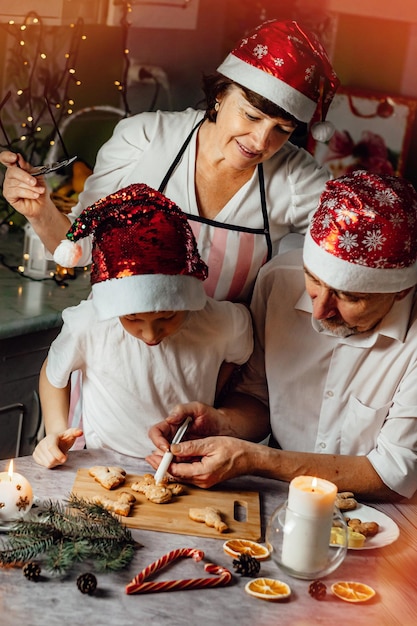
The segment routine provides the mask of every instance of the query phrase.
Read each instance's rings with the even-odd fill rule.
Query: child
[[[176,205],[160,193],[143,184],[132,184],[85,209],[73,224],[54,256],[57,263],[70,268],[76,264],[79,246],[74,242],[93,234],[93,245],[91,277],[92,298],[63,311],[63,328],[51,346],[40,375],[40,394],[46,434],[33,453],[36,462],[50,468],[63,463],[76,439],[84,434],[87,448],[106,447],[127,455],[143,457],[150,453],[153,446],[147,435],[149,427],[164,418],[175,404],[198,399],[210,405],[214,402],[218,377],[223,362],[242,365],[249,357],[254,347],[250,314],[244,305],[208,298],[202,286],[209,270],[198,254],[196,242],[186,217]],[[71,371],[82,370],[83,384],[83,429],[68,427],[70,379]]]

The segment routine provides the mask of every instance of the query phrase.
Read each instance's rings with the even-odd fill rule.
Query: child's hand
[[[84,434],[80,428],[69,428],[61,433],[55,434],[50,434],[44,437],[37,445],[33,453],[34,460],[40,465],[42,465],[48,468],[52,468],[65,463],[67,459],[67,452],[73,445],[76,439]]]

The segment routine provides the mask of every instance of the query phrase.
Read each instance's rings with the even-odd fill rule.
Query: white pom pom
[[[82,249],[78,244],[67,239],[61,241],[61,242],[56,249],[53,256],[55,262],[63,267],[67,268],[71,268],[76,266],[78,261],[82,255]]]
[[[318,122],[313,125],[311,129],[311,133],[313,138],[317,141],[321,142],[325,142],[329,141],[334,133],[335,128],[332,122],[328,121]]]

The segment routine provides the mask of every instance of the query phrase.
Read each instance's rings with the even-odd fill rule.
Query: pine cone
[[[243,552],[238,559],[233,559],[233,566],[236,572],[244,576],[251,577],[255,577],[258,573],[260,569],[260,562],[255,558],[249,554]]]
[[[24,565],[23,570],[22,570],[25,577],[29,580],[36,582],[40,579],[41,569],[38,563],[34,562],[29,562]]]
[[[95,592],[97,585],[97,580],[94,574],[90,573],[84,573],[77,578],[77,586],[80,591],[85,594],[91,595]]]
[[[317,580],[313,582],[312,582],[309,587],[309,594],[314,598],[318,600],[322,600],[325,598],[326,594],[327,591],[326,586],[322,581],[318,580]]]

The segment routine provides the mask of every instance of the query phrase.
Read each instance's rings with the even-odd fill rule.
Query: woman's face
[[[296,126],[293,122],[277,117],[270,117],[249,103],[241,89],[235,85],[231,85],[226,92],[218,97],[219,107],[215,124],[218,146],[223,158],[233,167],[239,170],[245,170],[269,159],[281,148],[290,137]]]

